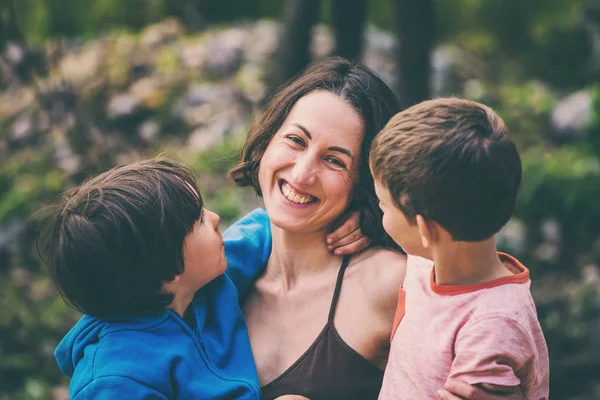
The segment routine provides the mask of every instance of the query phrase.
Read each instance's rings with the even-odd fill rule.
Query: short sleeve
[[[263,270],[270,256],[272,242],[270,222],[265,209],[256,209],[251,212],[232,225],[224,232],[223,237],[225,244],[225,252],[228,262],[227,274],[234,284],[238,292],[238,297],[243,297],[251,284]]]
[[[515,386],[520,385],[527,374],[525,370],[535,357],[535,348],[531,335],[519,322],[509,316],[486,317],[469,323],[459,331],[455,344],[455,356],[453,361],[449,378],[463,381],[472,385],[480,383],[486,383],[507,386]]]
[[[105,376],[93,380],[78,393],[74,395],[73,400],[82,400],[87,399],[102,400],[125,399],[154,400],[166,400],[169,398],[155,389],[133,379],[121,376]]]

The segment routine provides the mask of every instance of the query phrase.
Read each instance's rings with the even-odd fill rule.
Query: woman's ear
[[[437,238],[437,232],[435,224],[428,221],[421,215],[416,215],[416,221],[420,236],[423,248],[428,249],[430,248]]]

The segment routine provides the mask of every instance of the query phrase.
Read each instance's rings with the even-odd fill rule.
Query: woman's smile
[[[291,203],[291,205],[298,207],[306,208],[319,201],[319,199],[312,195],[298,190],[294,188],[284,179],[279,180],[279,185],[280,191],[287,203]]]

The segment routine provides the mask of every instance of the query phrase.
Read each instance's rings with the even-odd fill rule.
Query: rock
[[[249,64],[257,64],[264,67],[265,60],[274,52],[277,46],[280,33],[280,25],[273,21],[269,20],[261,20],[254,24],[251,29],[245,47],[245,56]]]
[[[19,63],[23,61],[25,55],[25,51],[22,46],[20,46],[14,43],[10,43],[7,47],[5,52],[5,56],[7,61],[14,65]]]
[[[58,167],[62,170],[69,176],[74,176],[81,171],[83,164],[81,160],[81,157],[75,154],[72,154],[67,157],[63,157],[58,163]]]
[[[181,114],[183,118],[187,125],[193,127],[205,124],[215,113],[216,106],[212,103],[206,103],[196,106],[186,107],[182,110]]]
[[[202,66],[207,55],[207,49],[205,41],[200,40],[194,42],[183,45],[180,51],[180,56],[185,67],[193,69],[198,68]]]
[[[117,95],[111,98],[108,105],[108,113],[111,118],[117,118],[127,116],[132,114],[140,108],[141,102],[138,98],[131,94],[127,93],[123,94]]]
[[[210,78],[217,79],[222,79],[232,76],[242,65],[244,61],[244,53],[243,48],[245,37],[247,33],[243,29],[229,29],[221,33],[210,38],[207,44],[207,54],[210,54],[210,57],[205,57],[203,61],[203,70]]]
[[[142,33],[140,41],[144,46],[155,46],[167,43],[177,38],[183,32],[183,28],[177,19],[173,18],[169,18],[161,22],[147,27]]]
[[[228,135],[232,131],[233,125],[231,122],[222,119],[215,122],[199,128],[193,131],[188,138],[187,145],[191,150],[197,151],[201,151],[206,149],[217,143],[220,140]]]
[[[188,138],[186,145],[195,151],[205,150],[224,138],[230,136],[234,133],[244,130],[248,124],[249,114],[245,108],[238,103],[206,103],[199,106],[204,114],[200,117],[196,115],[197,120],[191,122],[201,125],[193,131]]]
[[[200,105],[206,103],[229,103],[235,100],[235,94],[234,89],[227,85],[208,83],[204,83],[200,84],[195,84],[189,87],[185,99],[185,104],[191,106]]]
[[[555,139],[562,141],[580,137],[585,134],[587,126],[591,121],[593,114],[592,106],[593,104],[592,93],[588,90],[581,90],[570,95],[560,100],[552,112],[551,120],[552,134]]]
[[[56,161],[58,167],[69,176],[74,176],[80,172],[83,164],[80,156],[74,153],[68,142],[63,141],[56,145],[54,152],[54,157]]]
[[[134,57],[138,50],[138,45],[136,39],[131,35],[124,34],[116,37],[108,44],[104,62],[105,64],[105,73],[109,84],[118,87],[122,87],[130,78],[130,73],[132,69],[132,57]],[[142,63],[142,61],[135,60],[133,63],[135,65]]]
[[[77,88],[86,85],[92,78],[97,78],[101,71],[103,61],[106,54],[106,46],[98,41],[89,43],[82,48],[78,53],[68,53],[62,60],[59,66],[59,71],[62,77],[72,82]]]
[[[30,137],[34,129],[34,124],[33,124],[31,115],[22,115],[14,122],[12,126],[12,130],[11,139],[18,142]]]
[[[249,64],[245,64],[238,72],[236,75],[235,80],[236,87],[243,92],[243,93],[252,103],[257,104],[266,96],[266,86],[264,83],[263,68]]]
[[[158,136],[160,132],[160,127],[156,122],[152,121],[145,121],[139,128],[138,133],[139,137],[146,142],[151,142],[155,140]]]
[[[12,90],[0,91],[0,117],[3,116],[7,117],[12,116],[20,112],[29,107],[33,106],[35,102],[35,93],[33,89],[27,88],[17,90]]]
[[[157,78],[147,77],[138,80],[130,86],[129,93],[135,97],[139,103],[150,109],[154,109],[162,105],[164,98],[163,92],[160,88],[161,85]]]

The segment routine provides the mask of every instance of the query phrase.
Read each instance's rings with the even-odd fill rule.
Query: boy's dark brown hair
[[[521,160],[502,119],[489,107],[472,101],[455,98],[441,98],[420,103],[394,116],[374,140],[370,156],[370,166],[376,181],[388,190],[398,209],[402,211],[410,223],[415,223],[416,215],[422,215],[425,219],[436,221],[458,241],[481,241],[489,238],[499,231],[513,213],[522,176]]]
[[[363,233],[375,243],[380,244],[393,243],[386,235],[381,222],[381,213],[374,190],[373,179],[369,170],[368,155],[373,138],[399,109],[397,99],[389,87],[375,74],[369,69],[361,64],[338,57],[332,57],[314,64],[275,93],[251,126],[242,150],[242,160],[229,173],[238,186],[251,186],[257,194],[261,195],[258,179],[258,169],[264,152],[275,134],[279,130],[292,108],[300,98],[312,92],[320,90],[335,94],[347,102],[362,117],[365,127],[365,132],[361,148],[361,156],[359,170],[359,179],[350,208],[360,211],[360,226]]]
[[[121,166],[100,174],[66,193],[52,209],[38,238],[38,251],[48,266],[52,277],[64,299],[72,306],[82,312],[96,317],[108,319],[126,316],[138,316],[163,310],[172,302],[173,294],[161,291],[163,284],[184,271],[183,244],[185,238],[201,215],[203,204],[193,176],[185,167],[163,158],[159,158]]]

